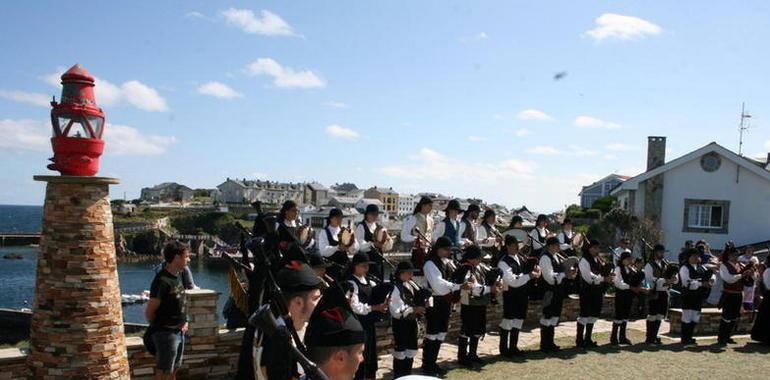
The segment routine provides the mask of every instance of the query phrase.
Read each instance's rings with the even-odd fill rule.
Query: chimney
[[[666,162],[665,161],[666,137],[662,136],[649,136],[648,139],[647,170],[648,171],[652,170],[662,165]]]
[[[765,166],[770,165],[770,152],[768,152],[767,155],[765,163]]]

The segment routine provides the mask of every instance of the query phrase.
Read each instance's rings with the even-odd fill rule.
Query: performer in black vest
[[[496,227],[497,217],[495,211],[488,208],[484,213],[482,220],[481,227],[477,229],[477,238],[478,244],[485,253],[484,258],[491,260],[493,266],[496,266],[498,260],[500,255],[500,245],[498,242],[498,237],[502,236],[498,231]]]
[[[378,284],[369,278],[368,273],[370,261],[368,255],[364,253],[356,253],[353,258],[350,264],[350,273],[347,277],[348,281],[351,286],[351,291],[349,292],[350,306],[363,327],[365,332],[366,338],[364,354],[364,362],[360,365],[355,378],[356,380],[365,379],[372,379],[376,378],[377,364],[376,339],[375,319],[371,312],[385,312],[389,307],[388,303],[376,305],[369,304],[373,288]]]
[[[646,344],[662,344],[658,334],[659,328],[667,313],[669,304],[669,298],[668,291],[672,285],[677,284],[679,280],[678,274],[673,274],[667,273],[671,264],[665,260],[665,248],[662,244],[657,244],[653,247],[652,258],[645,266],[644,271],[646,280],[651,288],[648,305],[646,327]]]
[[[455,265],[449,257],[453,243],[448,237],[442,236],[437,239],[433,246],[423,269],[426,281],[433,294],[432,303],[426,310],[426,331],[423,343],[423,361],[422,370],[425,375],[432,376],[446,375],[446,370],[438,366],[436,362],[441,345],[445,338],[448,330],[452,299],[452,291],[467,290],[472,288],[472,283],[458,284],[451,281]]]
[[[528,303],[527,285],[530,280],[537,280],[540,276],[540,268],[536,265],[528,265],[527,258],[519,253],[520,243],[513,235],[507,235],[505,239],[505,255],[500,258],[497,265],[502,272],[503,286],[503,315],[500,325],[500,335],[499,350],[501,356],[510,357],[521,355],[521,351],[517,347],[519,334],[527,315]]]
[[[737,323],[741,310],[743,298],[743,286],[746,280],[752,278],[754,272],[750,269],[746,270],[745,266],[738,262],[739,251],[733,246],[729,246],[722,252],[719,274],[723,282],[723,288],[720,303],[722,310],[722,318],[720,322],[718,337],[718,344],[733,344],[736,342],[731,339],[731,335]]]
[[[632,345],[631,341],[627,337],[627,324],[630,317],[632,307],[635,294],[639,294],[645,291],[642,287],[643,277],[643,273],[638,272],[633,262],[633,259],[629,251],[624,251],[619,258],[618,265],[614,270],[614,285],[616,289],[615,298],[615,312],[610,341],[611,345]]]
[[[334,208],[330,210],[327,220],[327,224],[324,229],[318,231],[316,235],[316,246],[318,251],[326,260],[330,261],[333,265],[327,269],[327,273],[335,280],[340,280],[343,272],[350,262],[349,256],[358,251],[358,242],[353,238],[349,245],[345,246],[338,240],[341,230],[343,213],[339,208]]]
[[[766,345],[770,345],[770,268],[770,256],[765,258],[764,265],[764,270],[760,269],[758,273],[761,271],[758,283],[758,289],[763,297],[761,302],[758,306],[758,312],[751,331],[751,339]]]
[[[301,225],[298,218],[299,216],[299,211],[296,202],[289,200],[284,202],[279,212],[275,225],[277,238],[276,240],[277,248],[282,255],[285,254],[288,249],[290,244],[295,243],[303,244],[306,242],[300,242],[299,239],[298,232],[300,228],[308,228]],[[304,249],[313,245],[313,239],[309,239],[311,240],[306,246],[300,247]]]
[[[554,343],[555,329],[557,325],[562,311],[564,293],[563,284],[564,278],[575,279],[577,271],[573,267],[568,273],[564,273],[562,265],[564,258],[559,251],[559,240],[555,237],[551,237],[546,240],[544,249],[539,264],[542,272],[541,283],[544,289],[542,305],[542,316],[540,320],[540,330],[541,336],[540,347],[543,352],[557,352],[562,349]]]
[[[560,244],[560,248],[563,253],[567,256],[575,256],[578,254],[575,250],[572,245],[572,241],[575,235],[572,229],[573,226],[570,218],[565,218],[562,224],[562,231],[556,236],[559,240]]]
[[[466,247],[463,254],[463,263],[457,270],[455,274],[455,284],[472,283],[472,288],[460,291],[460,304],[461,328],[458,340],[458,364],[465,367],[472,367],[485,364],[477,354],[479,340],[486,332],[487,307],[499,289],[499,283],[487,283],[487,268],[481,264],[482,250],[475,244]]]
[[[547,228],[548,224],[548,219],[546,215],[540,214],[537,218],[535,228],[529,232],[530,243],[532,249],[529,256],[537,257],[539,258],[543,252],[546,244],[546,241],[550,232]],[[558,238],[556,241],[558,242]]]
[[[579,289],[580,311],[577,323],[576,346],[578,347],[591,348],[599,345],[592,339],[592,333],[594,325],[600,316],[602,307],[604,294],[607,284],[612,282],[614,274],[604,272],[606,264],[600,256],[600,243],[596,240],[589,240],[582,248],[582,257],[579,263],[579,270],[581,285]]]
[[[393,365],[393,379],[410,375],[412,371],[413,361],[418,349],[418,331],[417,318],[421,317],[426,311],[424,304],[418,305],[417,302],[422,290],[412,279],[413,275],[417,270],[412,266],[411,262],[405,261],[397,265],[395,285],[391,295],[389,308],[392,319],[392,329],[394,340]]]
[[[459,237],[459,244],[461,248],[465,248],[471,245],[479,245],[477,220],[480,213],[480,207],[476,204],[470,204],[467,210],[463,211],[463,215],[460,222],[460,226],[458,231]]]
[[[700,314],[703,302],[708,295],[715,279],[715,277],[712,272],[701,264],[701,252],[695,248],[691,248],[686,250],[687,264],[682,266],[679,273],[682,285],[682,305],[683,311],[681,325],[681,343],[684,345],[690,345],[696,343],[693,337],[694,330],[696,325],[700,319]]]
[[[364,219],[358,224],[355,230],[355,237],[357,241],[360,252],[367,253],[372,261],[376,263],[370,267],[370,272],[381,281],[385,281],[384,274],[384,253],[390,251],[393,245],[393,241],[387,231],[383,231],[384,227],[378,224],[379,212],[379,208],[376,204],[371,204],[366,207],[364,215]],[[384,234],[385,241],[377,241],[375,234],[380,229]]]
[[[453,247],[459,247],[461,242],[459,233],[460,229],[460,221],[458,217],[463,211],[458,200],[450,200],[447,205],[444,211],[445,213],[445,218],[439,223],[435,225],[432,238],[433,242],[435,242],[441,237],[447,237],[451,242]]]

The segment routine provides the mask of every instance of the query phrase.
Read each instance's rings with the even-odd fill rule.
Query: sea
[[[38,248],[33,246],[23,247],[0,247],[0,308],[32,308],[34,303],[35,280]],[[227,279],[227,265],[218,259],[200,259],[194,258],[190,265],[194,280],[199,287],[220,292],[218,307],[220,323],[224,323],[222,312],[229,290]],[[41,232],[42,206],[30,206],[0,205],[0,233],[16,232],[37,233]],[[159,261],[150,261],[118,263],[118,272],[121,294],[140,294],[149,288],[154,275],[153,268]],[[144,306],[140,304],[124,305],[124,321],[134,323],[146,323],[143,316]],[[3,256],[10,253],[20,254],[21,259],[2,259]]]

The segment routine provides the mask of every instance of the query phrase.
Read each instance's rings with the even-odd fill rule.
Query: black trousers
[[[615,309],[614,320],[625,320],[629,319],[634,297],[633,291],[628,290],[619,290],[616,292],[615,303]]]
[[[560,317],[562,311],[564,294],[560,286],[556,286],[550,287],[550,286],[545,289],[543,297],[543,317],[546,319],[557,317]]]
[[[441,333],[445,333],[448,331],[451,308],[451,301],[446,297],[433,296],[433,307],[427,308],[426,311],[426,335],[433,335]]]
[[[591,317],[600,318],[603,301],[603,296],[604,290],[602,286],[584,284],[581,285],[579,296],[579,301],[580,311],[579,316],[583,318]]]
[[[722,294],[721,302],[722,310],[722,318],[726,321],[736,321],[740,316],[740,312],[742,305],[742,293],[726,293],[726,292]]]
[[[399,352],[409,350],[418,350],[418,329],[417,320],[413,318],[409,319],[404,319],[392,318],[392,328],[394,339],[394,351]]]
[[[669,303],[669,299],[668,292],[662,291],[655,291],[654,294],[650,294],[648,297],[648,316],[661,315],[665,316],[667,312]]]
[[[375,378],[378,367],[377,362],[378,358],[376,348],[376,330],[374,322],[363,319],[362,318],[361,323],[364,329],[365,337],[365,343],[363,357],[364,355],[364,361],[359,366],[354,378],[357,380],[371,378]]]
[[[522,286],[522,290],[509,290],[503,293],[503,319],[519,319],[523,320],[527,318],[528,302],[528,296],[526,290],[526,286]]]
[[[487,318],[486,305],[466,305],[462,304],[460,312],[461,316],[461,335],[468,337],[478,337],[485,334],[486,330]]]

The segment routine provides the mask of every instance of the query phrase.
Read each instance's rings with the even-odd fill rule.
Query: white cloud
[[[622,152],[633,151],[638,150],[638,147],[637,147],[622,143],[610,143],[612,144],[608,144],[604,147],[608,150],[618,152]]]
[[[575,145],[569,145],[570,153],[571,154],[577,156],[594,156],[598,155],[598,152],[581,146]]]
[[[40,93],[36,93],[20,91],[12,91],[0,90],[0,97],[10,100],[18,102],[25,103],[37,106],[46,107],[50,107],[50,103],[52,99],[52,96],[46,94]]]
[[[467,137],[468,141],[475,142],[483,142],[487,140],[487,138],[482,136],[476,136],[472,135]]]
[[[360,137],[359,133],[351,129],[347,128],[341,126],[336,124],[333,124],[326,127],[325,132],[332,137],[353,140],[357,139]]]
[[[324,103],[324,105],[333,108],[348,108],[349,106],[348,104],[344,103],[345,102],[331,100]]]
[[[5,150],[22,150],[45,151],[50,149],[50,142],[51,129],[50,125],[43,121],[24,119],[20,120],[4,119],[0,119],[0,135],[4,137],[0,141],[0,149]]]
[[[273,78],[273,83],[276,87],[285,88],[322,88],[326,85],[325,81],[310,70],[306,70],[296,71],[289,67],[282,66],[277,62],[270,58],[260,58],[247,66],[245,70],[247,74],[252,76],[265,75],[269,76]]]
[[[619,129],[623,127],[619,124],[612,122],[605,121],[594,117],[588,116],[579,116],[574,120],[574,125],[583,128],[608,129]]]
[[[530,130],[521,128],[523,129],[517,129],[513,131],[514,135],[515,135],[518,137],[523,137],[531,134],[532,133]]]
[[[472,35],[463,37],[459,40],[462,42],[467,42],[480,41],[488,39],[488,34],[482,31]]]
[[[517,118],[521,120],[547,121],[553,121],[554,118],[542,111],[534,109],[527,109],[521,111],[517,114]]]
[[[176,142],[176,138],[171,136],[144,135],[136,129],[126,126],[107,123],[104,131],[105,149],[105,154],[126,155],[156,155],[164,153],[168,146]],[[50,140],[51,130],[50,124],[46,121],[24,119],[20,120],[5,119],[0,121],[0,133],[4,138],[0,140],[0,150],[27,150],[45,152],[51,152]]]
[[[201,85],[197,88],[197,92],[201,94],[215,97],[225,99],[230,99],[244,96],[227,85],[223,83],[215,81],[211,81]]]
[[[496,183],[501,180],[518,179],[527,179],[532,178],[536,167],[535,163],[511,159],[500,162],[489,163],[475,162],[470,162],[463,160],[458,160],[444,155],[430,148],[422,148],[418,154],[410,157],[410,162],[399,165],[392,165],[380,168],[384,174],[392,177],[415,180],[429,180],[452,181],[471,183],[479,182],[487,184]]]
[[[623,40],[642,38],[648,35],[657,35],[661,33],[663,29],[658,25],[638,17],[621,15],[612,13],[604,13],[595,19],[595,27],[584,34],[596,41],[600,41],[613,38]]]
[[[168,107],[164,98],[158,94],[156,90],[136,80],[132,80],[124,83],[121,87],[123,96],[128,103],[140,109],[148,111],[167,111]]]
[[[143,83],[136,80],[127,81],[121,85],[117,85],[98,77],[95,77],[95,90],[96,101],[99,106],[104,106],[108,107],[121,105],[126,103],[142,110],[154,112],[157,111],[165,111],[169,110],[166,100],[153,88]],[[44,82],[58,89],[62,88],[60,77],[67,70],[60,66],[52,73],[44,75],[41,78]]]
[[[608,160],[613,160],[617,159],[617,156],[613,154],[605,154],[601,157],[604,159],[610,161]]]
[[[228,23],[239,28],[247,33],[275,36],[275,35],[290,36],[294,36],[295,33],[290,25],[279,16],[269,11],[265,10],[260,11],[259,17],[252,10],[246,9],[242,9],[230,8],[221,12]]]
[[[191,12],[187,12],[185,15],[186,18],[195,19],[204,19],[206,18],[205,15],[200,12],[196,11],[189,11]]]
[[[547,155],[564,155],[565,152],[554,147],[549,145],[540,145],[527,149],[526,152],[534,154]]]

